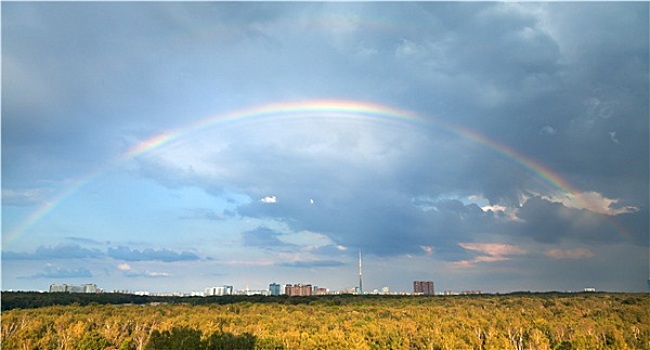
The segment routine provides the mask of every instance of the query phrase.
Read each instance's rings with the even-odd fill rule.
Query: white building
[[[258,290],[248,289],[244,289],[246,290],[238,290],[236,291],[236,295],[243,295],[247,296],[260,295],[268,296],[271,295],[269,290],[268,289]]]
[[[71,285],[63,284],[51,284],[49,290],[50,293],[62,292],[69,293],[97,293],[101,290],[97,288],[96,284]]]
[[[225,285],[224,286],[214,287],[210,287],[205,289],[205,296],[216,296],[233,295],[233,286]]]

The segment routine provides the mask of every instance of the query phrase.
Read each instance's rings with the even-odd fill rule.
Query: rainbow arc
[[[58,207],[68,198],[100,175],[124,162],[143,155],[199,132],[219,125],[245,123],[254,123],[262,120],[267,121],[291,119],[321,119],[328,120],[384,122],[413,125],[420,127],[436,127],[450,132],[492,150],[522,167],[557,190],[575,198],[581,198],[580,193],[560,175],[542,164],[496,141],[469,129],[438,120],[425,119],[412,112],[372,103],[343,100],[312,100],[294,102],[278,103],[244,109],[224,114],[219,114],[199,120],[184,127],[163,132],[146,139],[74,181],[49,201],[43,204],[9,232],[5,238],[5,243],[10,243],[26,233],[32,226]]]

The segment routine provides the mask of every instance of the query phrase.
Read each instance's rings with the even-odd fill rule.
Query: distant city
[[[105,290],[92,283],[76,285],[62,284],[50,284],[49,293],[79,293],[94,294],[109,293],[130,294],[144,296],[204,297],[223,296],[278,296],[282,295],[291,296],[359,295],[394,295],[433,296],[476,295],[487,294],[481,290],[467,290],[459,291],[447,290],[436,293],[433,281],[413,281],[413,288],[411,292],[391,292],[388,286],[363,293],[359,286],[334,291],[328,288],[306,283],[288,284],[270,283],[267,289],[251,289],[247,287],[243,289],[236,289],[231,285],[226,285],[207,287],[202,291],[180,292],[152,292],[143,290],[137,291],[125,290]],[[580,291],[564,291],[567,292],[596,292],[595,288],[587,287]]]
[[[447,296],[456,295],[475,295],[486,294],[481,290],[466,290],[460,291],[446,290],[436,294],[433,281],[423,280],[412,281],[412,292],[391,292],[388,286],[370,291],[363,291],[363,285],[362,260],[361,251],[359,251],[359,268],[358,273],[359,279],[358,286],[333,291],[328,288],[307,283],[288,284],[270,283],[267,289],[250,289],[247,284],[244,289],[235,289],[233,285],[226,284],[218,286],[206,287],[203,291],[180,292],[152,292],[144,290],[137,291],[125,290],[113,290],[107,291],[94,284],[71,285],[65,284],[52,284],[49,288],[49,293],[112,293],[131,294],[145,296],[164,296],[197,297],[228,296],[234,295],[243,296],[277,296],[281,295],[294,296],[354,295],[424,295],[428,296],[439,295]],[[597,292],[595,287],[585,287],[582,292]],[[648,279],[648,292],[650,292],[650,279]]]
[[[231,285],[226,285],[207,287],[203,291],[160,293],[154,293],[146,291],[113,290],[108,293],[115,293],[130,294],[152,296],[200,296],[204,297],[237,295],[248,296],[258,295],[267,296],[277,296],[281,295],[294,296],[315,296],[349,294],[356,295],[436,295],[433,281],[413,281],[413,287],[412,292],[401,292],[397,293],[391,292],[388,286],[383,287],[380,289],[375,289],[370,292],[363,290],[362,255],[359,249],[359,268],[358,273],[359,279],[358,286],[350,288],[334,291],[328,288],[307,283],[287,284],[281,284],[274,282],[270,284],[267,289],[251,289],[247,286],[243,289],[236,289]],[[49,293],[107,293],[95,284],[70,285],[64,284],[52,284],[49,288]],[[483,294],[478,290],[472,290],[463,292],[445,291],[441,295],[475,294]]]
[[[307,283],[288,284],[270,283],[267,289],[251,289],[247,286],[243,289],[236,289],[231,285],[225,285],[208,287],[201,291],[181,292],[172,292],[156,293],[143,290],[138,291],[124,290],[105,290],[99,287],[95,284],[82,284],[78,285],[60,284],[51,284],[49,287],[49,293],[113,293],[130,294],[148,296],[198,296],[202,297],[240,295],[241,296],[252,296],[256,295],[269,296],[277,296],[281,295],[294,296],[309,296],[340,295],[344,294],[353,295],[435,295],[434,285],[433,281],[413,281],[413,292],[391,292],[388,286],[379,289],[375,289],[371,291],[363,292],[360,286],[338,290],[331,290],[328,288]],[[446,291],[438,295],[481,294],[481,290],[458,292]]]

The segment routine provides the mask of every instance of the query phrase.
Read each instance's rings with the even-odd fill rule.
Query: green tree
[[[152,333],[149,341],[145,347],[146,350],[168,350],[191,349],[201,349],[201,332],[197,330],[185,327],[174,327],[170,331],[166,330],[162,332],[155,330]]]
[[[231,333],[215,333],[210,336],[206,341],[206,346],[204,347],[208,350],[251,350],[255,349],[256,337],[250,334],[246,333],[242,335],[238,336],[234,335]]]
[[[275,338],[259,338],[256,342],[254,348],[256,350],[284,350],[285,348],[283,342]]]
[[[82,338],[77,345],[77,350],[104,350],[109,344],[106,338],[101,335],[95,331],[91,331],[86,333]]]

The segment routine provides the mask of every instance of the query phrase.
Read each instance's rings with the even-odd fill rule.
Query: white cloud
[[[6,205],[21,206],[27,206],[36,204],[43,203],[45,197],[49,191],[41,188],[35,188],[20,190],[10,189],[6,188],[2,190],[2,203]]]
[[[156,272],[148,271],[144,273],[150,277],[167,277],[171,276],[171,274],[166,272]]]
[[[619,202],[619,199],[612,199],[605,197],[599,193],[591,191],[593,192],[583,192],[575,194],[566,194],[558,196],[548,197],[550,196],[541,196],[545,199],[556,203],[560,203],[567,207],[579,209],[585,209],[596,213],[613,216],[621,214],[637,212],[638,208],[631,206],[625,206],[617,208],[612,206]]]
[[[594,253],[589,250],[590,249],[585,248],[565,249],[556,248],[545,251],[545,255],[555,259],[573,259],[573,260],[590,258],[594,256]]]
[[[511,259],[509,255],[522,255],[528,252],[524,249],[515,245],[495,243],[459,243],[459,246],[467,250],[474,251],[482,254],[470,260],[465,260],[453,262],[452,265],[460,267],[471,267],[477,263],[486,262],[490,262],[507,261]]]
[[[268,196],[260,199],[261,204],[262,203],[271,204],[277,203],[277,197],[275,196]]]
[[[512,255],[523,254],[527,251],[517,246],[508,244],[492,243],[459,243],[460,246],[468,250],[476,251],[490,256],[495,256]]]
[[[417,45],[413,42],[409,40],[405,39],[403,39],[401,43],[397,48],[396,51],[396,55],[399,57],[407,57],[415,55],[419,52],[419,49]]]
[[[491,211],[494,213],[501,213],[505,214],[501,218],[507,221],[516,221],[520,222],[522,221],[517,215],[519,208],[517,207],[509,207],[501,205],[495,204],[490,205],[485,205],[480,208],[485,212]]]
[[[297,245],[310,250],[315,249],[321,247],[334,245],[334,243],[329,236],[319,233],[305,230],[297,232],[293,233],[290,233],[283,235],[282,240],[284,242]]]
[[[544,135],[553,136],[557,134],[557,130],[554,128],[548,125],[547,125],[543,127],[539,132],[540,135]]]
[[[504,206],[495,204],[493,205],[489,205],[481,206],[481,208],[484,212],[491,211],[495,212],[498,211],[504,212],[509,209],[508,208]]]
[[[122,271],[127,271],[131,270],[131,266],[127,263],[122,263],[118,264],[117,268]]]

